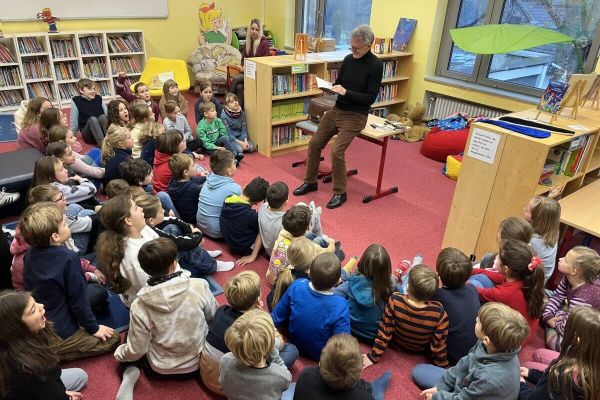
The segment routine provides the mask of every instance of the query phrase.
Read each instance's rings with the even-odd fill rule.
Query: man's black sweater
[[[346,94],[343,96],[339,94],[335,106],[341,110],[350,111],[366,115],[379,94],[382,79],[383,69],[383,63],[370,51],[360,58],[355,59],[352,54],[345,57],[342,63],[340,73],[334,84],[335,85],[340,85],[346,89]]]

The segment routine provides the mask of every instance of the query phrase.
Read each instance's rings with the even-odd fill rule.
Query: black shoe
[[[340,207],[344,203],[345,203],[347,199],[347,194],[345,193],[341,193],[343,194],[334,194],[330,201],[328,202],[327,207],[328,209],[332,209]]]
[[[293,193],[294,195],[299,196],[304,195],[310,192],[313,192],[318,190],[318,184],[316,183],[303,183],[303,184],[294,190]]]
[[[245,157],[243,153],[239,153],[234,156],[234,157],[237,161],[241,161]]]

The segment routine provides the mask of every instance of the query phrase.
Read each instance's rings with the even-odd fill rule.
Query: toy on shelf
[[[56,25],[56,21],[60,21],[60,18],[52,15],[52,12],[50,8],[46,7],[39,13],[37,13],[37,19],[42,21],[48,24],[48,33],[58,33],[58,30]]]

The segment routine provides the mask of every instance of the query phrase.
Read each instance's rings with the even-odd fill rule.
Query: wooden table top
[[[394,135],[402,132],[401,130],[395,129],[384,129],[378,128],[376,129],[371,126],[371,124],[384,125],[385,119],[374,115],[369,113],[367,124],[365,128],[361,131],[361,135],[363,135],[375,139],[380,139],[384,138],[388,136]],[[387,126],[392,127],[389,125],[385,125]]]
[[[596,237],[600,237],[600,179],[588,185],[583,187],[574,193],[559,200],[561,207],[561,222],[586,232]]]

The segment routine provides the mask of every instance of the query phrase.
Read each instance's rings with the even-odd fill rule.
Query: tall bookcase
[[[598,140],[600,129],[600,112],[589,109],[580,109],[578,119],[574,120],[561,117],[554,124],[569,129],[568,125],[578,125],[585,129],[577,130],[575,135],[569,136],[554,134],[544,139],[537,139],[487,124],[475,123],[471,128],[445,231],[442,247],[455,247],[467,254],[475,254],[478,258],[487,252],[497,251],[496,235],[500,222],[507,217],[522,215],[522,209],[533,196],[547,194],[552,188],[564,186],[563,196],[573,193],[581,187],[586,176],[596,173],[600,166],[600,144]],[[560,172],[551,176],[552,186],[546,186],[538,183],[547,160],[551,158],[555,150],[566,147],[573,141],[580,141],[582,136],[587,136],[586,146],[581,154],[581,158],[571,177]],[[527,110],[510,115],[527,118],[535,118],[536,114],[535,110]],[[492,145],[495,140],[498,146]]]
[[[258,151],[269,158],[305,148],[309,140],[301,135],[295,128],[296,123],[308,118],[307,109],[309,100],[313,97],[321,95],[322,91],[317,89],[314,75],[333,82],[343,59],[349,52],[345,51],[311,53],[302,61],[296,60],[290,55],[255,58],[251,59],[256,66],[254,77],[244,76],[244,100],[250,138],[258,145]],[[384,76],[380,95],[372,107],[377,112],[394,113],[399,114],[404,107],[408,96],[409,83],[412,67],[412,53],[399,52],[377,55],[384,63]]]
[[[129,80],[133,82],[138,80],[146,63],[145,43],[142,31],[128,31],[112,30],[110,31],[77,31],[54,33],[37,32],[8,35],[0,39],[0,112],[15,110],[21,101],[30,99],[36,96],[48,97],[55,105],[68,106],[71,98],[78,93],[76,82],[84,76],[97,82],[99,92],[107,101],[115,98],[114,80],[122,69],[126,72]]]

